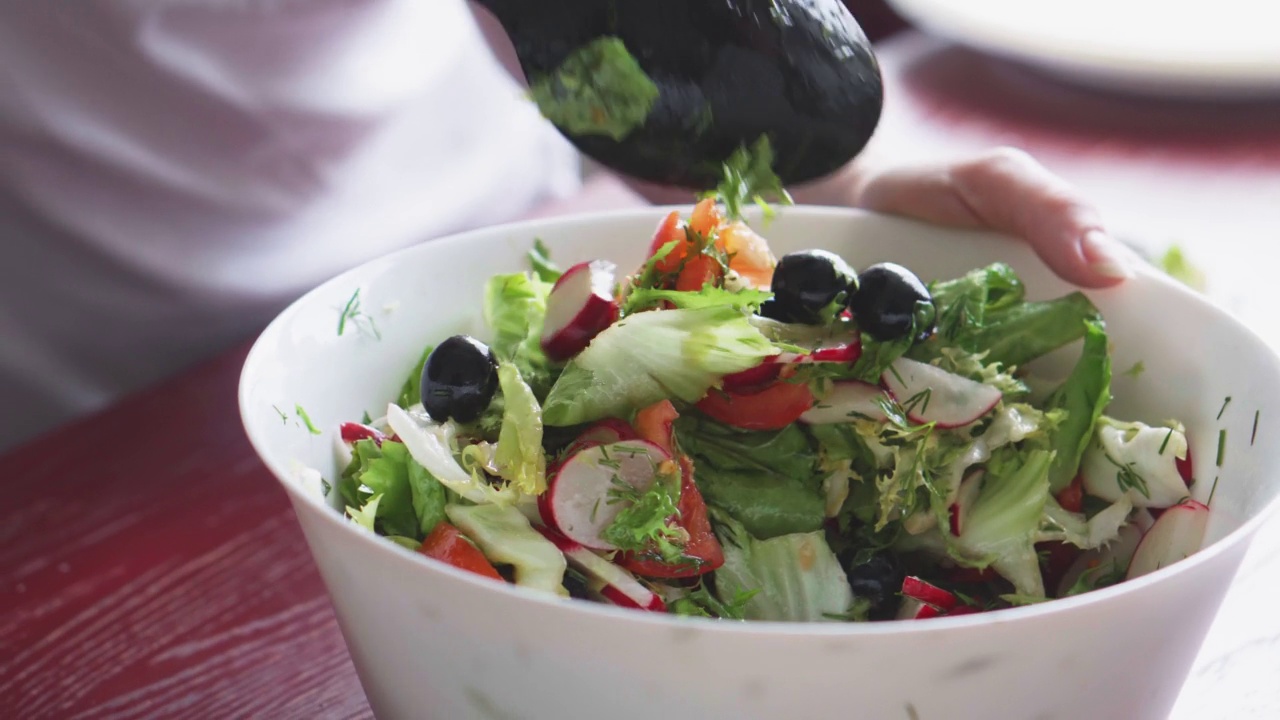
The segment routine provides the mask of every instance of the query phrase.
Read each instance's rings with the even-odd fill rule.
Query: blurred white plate
[[[1169,0],[887,0],[900,14],[925,31],[989,53],[1017,60],[1076,81],[1125,91],[1184,96],[1242,96],[1280,93],[1280,3],[1275,0],[1215,0],[1208,2]]]

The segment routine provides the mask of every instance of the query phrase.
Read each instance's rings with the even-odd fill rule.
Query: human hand
[[[1132,277],[1138,256],[1105,232],[1097,211],[1080,197],[1074,188],[1023,151],[1010,148],[999,148],[957,162],[886,167],[875,172],[864,169],[855,185],[852,204],[870,210],[909,217],[945,226],[993,230],[1019,238],[1030,244],[1045,263],[1065,280],[1086,287],[1107,287]]]

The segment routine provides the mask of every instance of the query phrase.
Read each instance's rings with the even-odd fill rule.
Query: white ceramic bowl
[[[1262,341],[1215,306],[1150,270],[1117,289],[1090,294],[1108,319],[1118,372],[1141,360],[1146,370],[1137,377],[1116,373],[1112,415],[1155,422],[1172,416],[1186,421],[1197,464],[1196,498],[1205,501],[1214,475],[1219,475],[1205,551],[1147,576],[1086,595],[1029,607],[955,618],[872,624],[727,623],[676,618],[542,596],[435,563],[358,529],[325,505],[315,488],[298,480],[299,463],[336,477],[332,437],[339,422],[382,413],[427,343],[461,331],[482,334],[480,291],[489,275],[523,269],[531,240],[541,236],[561,264],[603,256],[629,268],[640,260],[663,210],[657,208],[495,227],[432,242],[369,263],[322,285],[289,307],[267,328],[248,356],[239,389],[243,420],[254,447],[288,492],[329,592],[374,713],[383,718],[832,718],[1165,718],[1252,537],[1280,492],[1280,362]],[[812,246],[836,250],[857,266],[893,259],[929,279],[954,276],[997,259],[1009,262],[1023,275],[1032,297],[1049,298],[1070,290],[1021,245],[998,237],[953,231],[847,210],[788,208],[764,232],[777,254]],[[336,331],[340,311],[356,289],[381,334]],[[314,436],[290,417],[298,405],[324,433]],[[1213,467],[1219,428],[1229,430],[1224,463]],[[1261,411],[1256,443],[1250,441],[1256,410]],[[1227,395],[1234,400],[1216,420]]]

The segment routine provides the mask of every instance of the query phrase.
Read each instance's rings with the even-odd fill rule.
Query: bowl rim
[[[677,204],[589,212],[501,223],[434,238],[375,258],[335,275],[294,300],[261,331],[248,352],[238,380],[237,398],[242,426],[259,460],[290,496],[296,514],[298,501],[312,505],[327,523],[352,541],[370,548],[364,552],[383,553],[417,572],[437,573],[513,599],[538,603],[547,609],[653,626],[742,635],[778,635],[823,638],[858,637],[905,633],[934,633],[994,624],[1033,621],[1042,617],[1082,609],[1159,585],[1206,563],[1244,543],[1246,550],[1261,526],[1280,513],[1280,495],[1223,537],[1186,558],[1141,577],[1079,595],[993,611],[915,621],[849,622],[747,621],[739,622],[632,610],[598,602],[560,597],[508,583],[499,583],[431,559],[356,526],[316,497],[304,494],[290,478],[297,468],[273,461],[264,439],[256,434],[248,406],[255,370],[268,352],[268,340],[316,297],[381,264],[393,264],[409,254],[421,252],[424,245],[441,246],[471,242],[477,238],[519,232],[535,237],[541,231],[596,225],[605,222],[660,218],[674,210],[686,211],[689,206]],[[931,232],[1023,245],[1019,240],[990,231],[951,228],[857,208],[796,205],[779,209],[779,214],[797,214],[821,218],[850,219],[901,227],[925,228]],[[1135,277],[1125,282],[1153,282],[1203,307],[1245,340],[1255,343],[1271,361],[1280,379],[1280,354],[1254,330],[1211,299],[1190,289],[1145,263],[1135,269]],[[759,210],[752,208],[749,219],[759,218]]]

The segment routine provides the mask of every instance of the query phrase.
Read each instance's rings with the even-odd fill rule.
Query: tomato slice
[[[634,428],[640,439],[646,440],[655,444],[671,455],[675,455],[673,439],[673,423],[678,416],[678,412],[670,401],[665,399],[643,408],[636,413],[634,424]]]
[[[708,284],[716,285],[722,274],[721,266],[712,256],[701,254],[688,260],[681,269],[676,281],[675,289],[679,291],[698,291]]]
[[[753,392],[737,392],[721,389],[713,389],[697,403],[697,407],[707,415],[725,424],[749,430],[771,430],[784,428],[799,419],[801,415],[813,406],[815,399],[806,384],[777,381],[760,390]]]
[[[718,229],[723,223],[724,219],[715,200],[711,198],[705,198],[698,202],[691,213],[689,224],[689,228],[696,233],[705,237],[711,232]]]
[[[759,288],[768,288],[771,283],[774,269],[777,263],[764,238],[742,222],[735,222],[722,227],[717,233],[716,246],[729,255],[729,267],[736,272],[753,286]]]
[[[441,520],[423,542],[418,551],[426,556],[468,571],[498,580],[503,581],[502,577],[478,548],[471,544],[456,527]]]
[[[661,273],[668,273],[676,271],[684,259],[690,247],[685,230],[685,225],[681,220],[679,211],[671,211],[659,225],[652,240],[648,255],[652,257],[665,245],[673,241],[677,242],[676,246],[663,258],[655,263],[655,268]]]
[[[1081,476],[1077,475],[1068,486],[1059,491],[1055,497],[1057,501],[1062,508],[1071,512],[1081,512],[1083,507],[1083,489]]]
[[[682,454],[679,459],[682,469],[681,497],[678,505],[679,515],[677,525],[685,530],[689,537],[684,549],[685,562],[668,563],[638,556],[633,553],[619,553],[615,560],[622,567],[638,575],[663,578],[684,578],[698,576],[718,569],[724,562],[723,550],[712,530],[705,503],[693,479],[694,473],[692,460]]]

